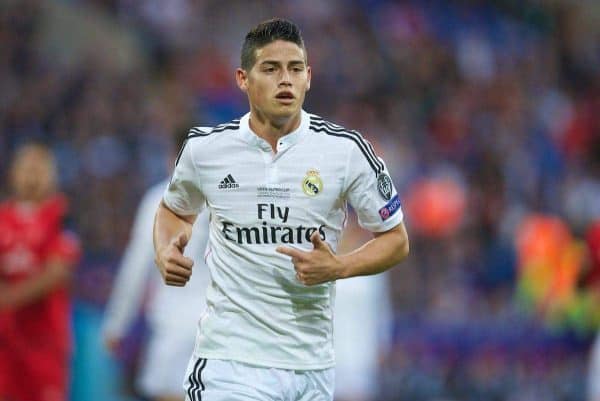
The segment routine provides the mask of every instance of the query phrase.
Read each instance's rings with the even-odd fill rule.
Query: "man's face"
[[[29,147],[22,150],[15,159],[11,171],[11,180],[15,194],[20,200],[35,201],[41,201],[54,192],[56,188],[56,174],[54,162],[50,154],[43,150],[33,147]]]
[[[306,93],[310,87],[311,70],[306,64],[304,50],[293,42],[278,40],[255,51],[256,61],[253,67],[248,71],[238,69],[236,75],[238,86],[248,94],[251,109],[256,111],[274,120],[280,119],[284,120],[300,112]]]

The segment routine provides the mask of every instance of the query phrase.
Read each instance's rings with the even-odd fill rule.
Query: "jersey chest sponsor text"
[[[226,220],[222,218],[221,225],[221,231],[225,239],[241,244],[249,245],[274,244],[301,244],[310,242],[310,238],[314,232],[318,231],[322,240],[326,240],[325,225],[301,225],[293,226],[286,224],[290,216],[290,207],[286,206],[279,206],[273,203],[256,203],[256,224],[242,226]]]

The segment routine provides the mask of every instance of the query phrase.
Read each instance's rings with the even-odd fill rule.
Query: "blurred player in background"
[[[145,348],[142,366],[136,382],[136,389],[143,395],[157,401],[182,401],[181,384],[189,356],[193,349],[197,323],[205,307],[205,293],[208,282],[208,271],[203,259],[207,238],[208,214],[204,213],[197,219],[193,231],[193,240],[186,249],[186,255],[195,261],[194,272],[187,286],[183,289],[164,286],[155,265],[152,241],[152,227],[157,206],[161,201],[168,179],[152,187],[147,191],[139,205],[128,244],[121,263],[107,306],[104,323],[103,334],[107,346],[112,352],[116,352],[120,343],[125,337],[132,326],[139,311],[143,308],[145,317],[149,327],[149,337]],[[187,130],[175,135],[173,151],[182,145],[187,134]],[[174,155],[170,161],[175,162]]]
[[[332,400],[334,391],[333,308],[336,279],[380,273],[401,262],[408,255],[408,240],[398,195],[385,165],[362,136],[301,109],[310,84],[311,71],[307,63],[306,50],[298,27],[286,20],[274,19],[259,24],[247,34],[242,48],[241,67],[236,70],[237,85],[248,97],[250,112],[241,118],[208,130],[192,128],[156,216],[154,236],[157,263],[167,285],[186,286],[194,262],[181,254],[189,241],[193,222],[206,206],[211,213],[207,259],[211,280],[207,293],[207,313],[202,317],[195,349],[188,366],[185,383],[186,399],[192,401],[298,400],[307,401]],[[372,233],[372,238],[360,247],[342,255],[335,253],[346,218],[347,203],[353,206],[361,226]]]
[[[378,391],[378,374],[384,356],[391,347],[392,314],[387,272],[382,274],[359,277],[337,281],[334,320],[334,341],[336,361],[335,372],[335,401],[374,401]],[[348,221],[338,252],[343,253],[350,251],[368,240],[365,231],[360,229],[353,216]]]
[[[73,269],[80,256],[80,248],[76,238],[64,230],[63,222],[67,209],[66,199],[57,192],[57,173],[54,158],[49,149],[40,144],[26,144],[17,151],[10,167],[10,181],[13,197],[0,205],[0,401],[66,401],[68,396],[68,380],[72,343],[69,284]]]

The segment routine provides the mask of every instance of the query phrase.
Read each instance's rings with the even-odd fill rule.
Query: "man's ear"
[[[243,92],[247,92],[248,87],[247,85],[248,75],[246,71],[240,68],[237,68],[235,73],[236,81],[238,86]]]
[[[307,66],[307,87],[306,91],[309,91],[310,89],[311,81],[312,71],[310,66]]]

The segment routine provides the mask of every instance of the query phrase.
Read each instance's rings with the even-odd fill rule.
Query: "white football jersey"
[[[193,128],[181,152],[173,176],[163,198],[166,205],[180,215],[198,214],[206,205],[211,211],[207,259],[211,280],[207,293],[207,310],[200,322],[195,353],[205,358],[234,360],[260,366],[300,370],[329,368],[334,365],[333,336],[333,309],[335,282],[306,287],[298,281],[290,258],[274,251],[280,245],[311,251],[310,237],[316,230],[335,252],[345,222],[347,202],[355,209],[361,226],[373,232],[387,231],[401,223],[403,216],[398,195],[382,160],[376,156],[371,145],[359,134],[302,111],[301,123],[296,130],[280,139],[275,153],[267,142],[252,132],[249,126],[250,115],[209,129]]]

